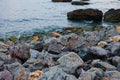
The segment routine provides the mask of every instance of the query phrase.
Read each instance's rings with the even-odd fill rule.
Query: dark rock
[[[0,74],[0,80],[13,80],[13,76],[12,75],[8,70],[3,70],[5,71],[1,71]]]
[[[40,52],[43,50],[43,42],[42,41],[40,42],[35,42],[31,44],[31,48],[36,50]]]
[[[25,68],[29,68],[31,70],[29,71],[41,70],[46,67],[47,67],[46,63],[44,63],[46,62],[40,59],[30,59],[26,61],[23,65]]]
[[[117,66],[117,69],[120,73],[120,62]]]
[[[110,22],[120,22],[120,9],[112,9],[108,10],[107,12],[105,12],[104,16],[104,20]]]
[[[100,68],[105,71],[106,70],[115,70],[118,69],[114,66],[106,62],[104,62],[99,60],[95,61],[95,59],[92,63],[93,66],[99,68]]]
[[[88,21],[102,21],[102,17],[103,15],[102,11],[95,9],[77,9],[79,10],[75,10],[71,12],[68,12],[67,15],[68,19],[71,20],[83,21],[87,20]]]
[[[103,75],[103,71],[101,69],[97,68],[92,68],[86,72],[82,73],[79,78],[81,80],[101,80]]]
[[[83,1],[72,1],[72,3],[70,4],[75,5],[86,5],[90,4],[90,3]]]
[[[69,73],[74,74],[76,69],[78,68],[76,67],[83,66],[84,62],[83,61],[76,53],[72,52],[68,53],[70,54],[65,55],[58,59],[59,64],[60,62],[59,67],[63,69],[63,71],[66,71],[64,72]]]
[[[60,68],[57,66],[53,67],[51,67],[49,71],[45,72],[41,78],[38,80],[77,80],[75,77],[75,76],[67,74]]]
[[[113,65],[117,66],[120,62],[120,57],[119,56],[115,56],[114,58],[113,56],[112,63]]]
[[[51,0],[54,2],[71,2],[73,0]]]
[[[85,55],[83,56],[83,60],[86,61],[92,59],[90,60],[97,59],[106,59],[108,53],[107,50],[104,49],[100,47],[94,46],[91,47],[87,49],[89,50],[87,50]]]
[[[14,80],[28,80],[29,73],[30,73],[29,69],[25,69],[20,63],[16,62],[15,63],[9,64],[4,65],[4,68],[10,71],[13,76],[14,76]]]
[[[52,40],[49,44],[48,48],[48,52],[52,54],[59,54],[62,50],[63,46],[59,43],[58,44],[57,40]]]
[[[120,80],[120,72],[116,71],[107,71],[104,73],[104,77],[105,76],[110,78],[110,80]]]
[[[21,60],[23,62],[25,62],[29,57],[30,59],[30,47],[27,43],[21,44],[23,43],[19,44],[15,45],[17,46],[13,46],[8,50],[9,51],[5,53],[8,55],[11,55],[12,58],[17,58]]]

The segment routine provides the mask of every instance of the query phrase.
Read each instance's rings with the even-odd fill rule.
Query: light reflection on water
[[[79,6],[71,5],[71,3],[54,3],[50,1],[52,0],[0,0],[0,34],[3,35],[18,35],[24,32],[33,32],[37,30],[45,30],[55,28],[63,28],[63,27],[79,25],[81,26],[84,25],[94,25],[90,22],[81,22],[69,21],[66,16],[67,12],[77,9],[92,8],[98,9],[103,11],[104,12],[111,8],[120,8],[120,1],[116,0],[92,0],[88,1],[92,4],[84,6]],[[112,25],[114,24],[108,23],[102,23],[102,25]],[[101,25],[101,23],[98,24]]]

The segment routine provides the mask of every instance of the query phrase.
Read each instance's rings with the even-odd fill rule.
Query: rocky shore
[[[62,30],[63,31],[53,32],[49,33],[43,37],[39,37],[42,35],[37,35],[33,36],[30,38],[24,39],[24,38],[20,40],[15,38],[14,39],[10,39],[3,41],[0,42],[0,80],[120,80],[120,30],[120,26],[110,28],[109,26],[107,27],[102,26],[96,27],[92,27],[92,31],[89,31],[91,27],[67,27]]]

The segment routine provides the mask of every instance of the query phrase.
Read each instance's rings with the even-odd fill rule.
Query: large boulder
[[[83,21],[87,20],[88,21],[101,21],[102,19],[103,14],[102,11],[95,9],[77,9],[79,10],[75,10],[67,13],[67,16],[69,20]]]
[[[104,16],[104,20],[110,22],[120,22],[120,9],[112,9],[108,10],[107,12],[105,12]]]
[[[68,53],[70,54],[65,55],[58,59],[59,64],[60,63],[59,67],[63,69],[63,71],[65,71],[67,73],[71,73],[71,74],[75,73],[75,71],[79,66],[83,66],[84,62],[83,61],[76,53],[72,52]]]
[[[52,0],[52,2],[71,2],[73,0]]]

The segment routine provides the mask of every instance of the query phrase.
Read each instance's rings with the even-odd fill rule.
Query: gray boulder
[[[83,61],[76,53],[72,52],[68,53],[70,54],[65,55],[58,59],[59,64],[60,62],[59,67],[63,69],[63,71],[67,72],[68,73],[72,73],[70,74],[75,73],[75,70],[78,68],[76,67],[83,66],[84,62]]]

